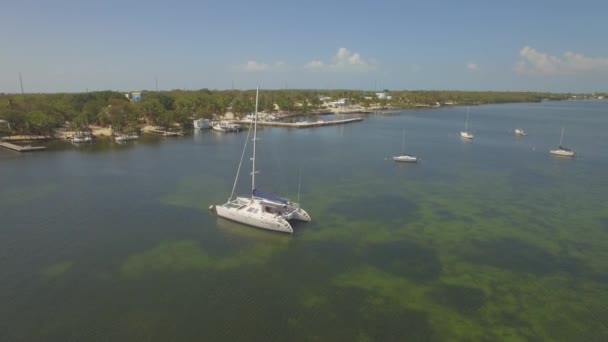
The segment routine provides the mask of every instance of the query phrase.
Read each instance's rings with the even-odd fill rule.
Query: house
[[[334,108],[342,108],[350,106],[351,103],[349,99],[345,98],[341,98],[336,101],[330,102],[328,103],[329,107]]]
[[[128,99],[132,102],[138,102],[142,99],[144,94],[141,92],[132,92],[130,93],[126,93],[125,96]]]
[[[379,99],[383,99],[390,100],[392,99],[392,96],[387,92],[386,91],[382,92],[376,93],[376,97]]]

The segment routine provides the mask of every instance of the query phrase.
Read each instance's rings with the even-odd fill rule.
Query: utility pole
[[[21,72],[19,72],[19,76],[20,82],[22,96],[24,93],[23,84],[22,79]]]

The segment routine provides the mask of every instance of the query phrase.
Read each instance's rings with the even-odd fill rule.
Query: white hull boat
[[[71,140],[73,144],[74,143],[78,144],[81,143],[88,143],[92,142],[92,137],[90,136],[73,136]]]
[[[416,163],[418,158],[414,156],[406,155],[402,155],[400,156],[396,156],[392,157],[393,160],[397,162],[405,162]]]
[[[474,139],[474,135],[471,133],[466,131],[462,131],[460,134],[462,138],[471,140]]]
[[[212,127],[213,130],[221,132],[238,132],[242,129],[240,125],[224,121],[221,121],[221,122],[214,124]]]
[[[393,161],[397,162],[401,162],[416,163],[418,159],[416,156],[409,155],[405,154],[405,128],[403,131],[402,151],[401,155],[395,156],[392,157]]]
[[[553,150],[550,150],[550,154],[558,156],[567,157],[573,157],[575,156],[575,152],[570,149],[563,146],[562,145],[564,133],[564,128],[562,128],[562,132],[560,140],[560,144],[559,144],[557,149]]]
[[[123,142],[136,140],[140,137],[138,135],[134,134],[122,134],[115,137],[115,139],[116,142]]]
[[[231,195],[228,201],[221,205],[214,205],[210,206],[210,210],[215,210],[218,216],[230,220],[254,227],[275,231],[289,233],[293,233],[293,229],[289,221],[295,220],[308,222],[311,221],[309,214],[296,203],[292,202],[287,199],[268,194],[263,193],[255,188],[255,176],[257,172],[255,168],[257,131],[257,121],[258,93],[256,90],[256,108],[253,129],[254,133],[253,142],[253,149],[251,181],[252,189],[250,197],[237,197],[233,199],[235,190],[247,144],[251,130],[251,125],[250,127],[237,172]]]
[[[517,129],[515,129],[515,134],[518,136],[527,136],[527,134],[523,129],[519,128]]]
[[[555,150],[550,150],[550,153],[554,155],[566,157],[574,157],[576,153],[570,150],[561,149],[557,149]]]
[[[469,111],[469,107],[467,107],[467,113],[465,123],[465,130],[460,132],[460,136],[465,139],[471,140],[474,139],[474,135],[470,132],[468,130],[468,121]]]

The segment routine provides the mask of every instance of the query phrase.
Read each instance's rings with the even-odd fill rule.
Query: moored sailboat
[[[401,154],[396,156],[393,156],[392,159],[397,162],[405,162],[416,163],[418,159],[416,156],[405,154],[405,128],[403,131],[403,135],[402,150]]]
[[[223,204],[210,206],[210,210],[215,210],[218,216],[251,226],[280,232],[293,233],[293,229],[289,221],[293,220],[304,221],[311,221],[309,214],[296,203],[292,202],[288,199],[265,193],[257,189],[255,185],[255,176],[257,172],[255,167],[256,155],[257,125],[258,97],[259,88],[256,92],[256,103],[253,130],[254,134],[253,141],[251,191],[251,195],[237,197],[233,199],[236,186],[251,130],[251,125],[248,132],[246,141],[237,172],[231,195],[227,202]]]
[[[550,153],[554,155],[566,157],[574,157],[576,153],[572,150],[562,145],[563,141],[564,132],[564,128],[562,128],[562,133],[560,138],[560,142],[557,149],[553,150],[550,150]]]
[[[465,139],[469,139],[470,140],[474,138],[474,135],[470,132],[468,130],[468,121],[469,111],[469,107],[467,107],[467,113],[465,123],[465,130],[460,132],[461,137]]]

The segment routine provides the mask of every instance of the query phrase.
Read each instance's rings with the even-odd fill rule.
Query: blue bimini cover
[[[253,192],[253,196],[264,199],[285,204],[288,204],[289,201],[287,199],[276,196],[272,194],[268,194],[258,190],[259,189],[254,189]]]

